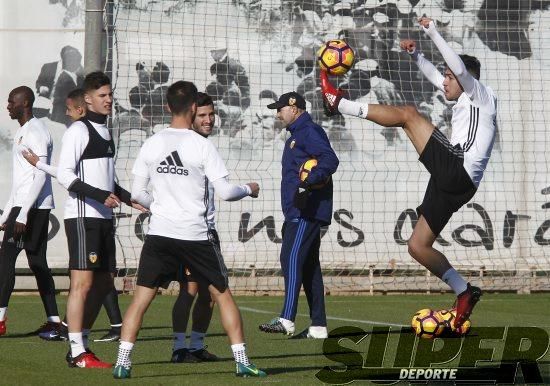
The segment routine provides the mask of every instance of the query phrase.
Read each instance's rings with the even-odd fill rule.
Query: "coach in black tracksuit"
[[[271,109],[277,109],[277,117],[283,121],[291,135],[286,142],[282,158],[281,202],[285,220],[283,227],[283,241],[280,258],[285,284],[285,301],[280,317],[260,326],[261,330],[267,332],[284,333],[291,336],[294,332],[294,320],[296,316],[299,292],[303,283],[310,311],[312,326],[298,336],[312,338],[327,338],[324,298],[324,288],[319,257],[321,227],[331,223],[332,213],[333,186],[331,176],[337,169],[339,161],[323,128],[313,122],[306,110],[305,99],[295,91],[282,95],[277,102],[267,106]],[[311,171],[305,181],[300,181],[299,174],[300,168],[308,159],[317,159],[318,164]],[[320,188],[313,187],[322,184]]]

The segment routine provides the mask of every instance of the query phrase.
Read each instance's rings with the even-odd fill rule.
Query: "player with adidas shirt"
[[[83,86],[88,111],[85,117],[75,122],[64,132],[57,173],[57,179],[69,192],[64,211],[65,225],[69,254],[70,288],[67,304],[67,318],[70,349],[67,358],[70,367],[95,368],[110,368],[111,364],[103,362],[88,348],[88,334],[96,318],[104,298],[114,287],[112,273],[116,268],[116,252],[112,210],[123,202],[139,210],[146,210],[138,204],[131,202],[129,193],[116,184],[114,178],[114,163],[115,145],[106,124],[107,116],[111,113],[112,95],[110,79],[103,72],[94,72],[86,75]]]
[[[246,352],[242,322],[239,310],[228,287],[227,270],[220,251],[208,228],[209,180],[218,196],[227,201],[238,200],[248,196],[257,197],[259,192],[258,183],[251,183],[240,186],[230,184],[227,180],[228,172],[213,143],[191,129],[196,111],[197,90],[192,82],[178,81],[168,88],[166,98],[172,117],[170,126],[149,138],[143,145],[133,167],[134,181],[132,187],[132,199],[149,208],[152,214],[140,258],[137,283],[132,302],[124,316],[118,356],[113,375],[118,379],[131,377],[131,353],[146,310],[154,298],[159,287],[167,287],[182,263],[190,269],[198,280],[208,285],[212,297],[219,306],[222,324],[229,338],[235,359],[237,376],[265,376],[266,374],[249,362]],[[150,184],[152,192],[147,191]]]
[[[182,264],[178,271],[179,293],[172,310],[172,319],[174,342],[171,363],[186,363],[211,362],[219,360],[217,356],[209,352],[204,344],[204,339],[212,317],[214,303],[208,289],[208,285],[198,280],[190,269]],[[215,120],[214,100],[208,95],[199,91],[196,98],[197,110],[193,123],[193,130],[207,139],[212,133]],[[208,180],[208,196],[207,223],[210,239],[218,244],[216,248],[220,248],[218,235],[215,226],[215,214],[214,191],[212,184]],[[186,331],[192,307],[192,330],[190,336],[189,348],[186,343]]]
[[[11,118],[18,121],[21,127],[15,132],[12,159],[12,187],[9,199],[0,218],[0,230],[5,231],[0,250],[0,336],[5,334],[8,303],[15,285],[15,270],[16,260],[20,252],[25,249],[29,265],[36,278],[39,291],[47,316],[47,321],[37,332],[46,336],[58,329],[60,321],[55,295],[55,285],[46,258],[49,218],[50,210],[54,208],[51,180],[45,173],[32,167],[22,156],[21,151],[29,147],[33,147],[43,163],[50,163],[53,146],[51,136],[44,124],[32,115],[34,93],[29,87],[21,86],[12,90],[9,95],[7,108]]]
[[[497,104],[494,91],[480,82],[480,63],[475,57],[456,54],[438,32],[434,22],[425,16],[419,19],[421,27],[440,51],[447,65],[444,76],[418,51],[414,40],[401,41],[401,48],[407,51],[423,73],[435,87],[443,91],[447,100],[457,101],[453,107],[452,134],[450,141],[412,106],[369,105],[350,101],[342,97],[342,92],[331,85],[325,72],[321,72],[321,86],[325,105],[329,111],[364,118],[386,127],[403,127],[406,133],[420,156],[420,160],[431,175],[422,204],[417,209],[419,220],[408,242],[409,252],[417,261],[450,286],[457,295],[455,327],[460,327],[469,317],[481,294],[481,290],[469,284],[451,265],[445,256],[432,247],[436,238],[454,213],[469,201],[475,194],[485,171],[495,139]]]

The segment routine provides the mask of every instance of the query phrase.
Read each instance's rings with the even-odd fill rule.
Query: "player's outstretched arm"
[[[477,81],[467,70],[463,62],[438,32],[435,23],[431,18],[423,17],[418,20],[421,27],[434,43],[442,55],[448,67],[453,73],[468,96],[472,97],[475,91]]]
[[[57,166],[51,165],[46,162],[42,162],[38,156],[34,153],[32,149],[28,148],[27,150],[23,150],[22,153],[23,157],[32,165],[46,173],[55,179],[57,176]]]
[[[436,87],[441,90],[443,90],[443,85],[444,77],[430,61],[426,59],[422,53],[418,49],[414,40],[409,39],[405,39],[400,42],[401,49],[407,52],[415,62],[425,77]]]
[[[252,182],[244,185],[236,185],[232,184],[227,181],[227,177],[223,177],[211,182],[216,193],[222,200],[229,201],[236,201],[248,196],[254,197],[254,198],[258,197],[259,191],[260,190],[259,186],[256,182]]]

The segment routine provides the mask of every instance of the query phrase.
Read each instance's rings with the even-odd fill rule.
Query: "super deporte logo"
[[[181,175],[188,176],[189,172],[184,166],[177,152],[178,151],[173,151],[163,160],[157,168],[157,173],[163,173]]]

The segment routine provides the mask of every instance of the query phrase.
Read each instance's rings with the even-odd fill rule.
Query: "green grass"
[[[9,306],[8,334],[0,339],[0,385],[31,384],[50,385],[69,384],[122,384],[197,384],[270,383],[299,385],[320,384],[314,375],[324,366],[334,364],[323,355],[323,341],[289,340],[281,335],[270,335],[259,332],[257,326],[277,315],[282,305],[282,297],[239,297],[237,301],[242,311],[247,339],[249,356],[256,365],[268,372],[269,378],[241,380],[234,377],[234,365],[227,339],[221,328],[216,310],[207,339],[208,349],[224,359],[216,364],[169,364],[172,344],[171,331],[171,308],[175,298],[171,296],[158,296],[147,313],[133,355],[132,380],[114,381],[110,371],[100,370],[69,369],[64,359],[69,344],[62,342],[47,342],[25,334],[35,329],[43,322],[44,316],[40,298],[36,296],[13,296]],[[386,296],[326,297],[329,330],[340,326],[355,326],[367,330],[373,326],[369,321],[407,325],[413,313],[420,308],[443,308],[452,304],[453,298],[449,295],[390,295]],[[475,326],[538,326],[550,331],[550,294],[526,295],[499,294],[484,296],[476,309],[472,319]],[[107,361],[115,361],[118,344],[113,343],[92,343],[92,348],[99,357]],[[309,318],[306,301],[302,296],[297,321],[297,332],[307,327]],[[103,311],[92,333],[92,340],[105,332],[108,325],[106,317]],[[131,300],[131,296],[120,296],[121,307],[125,309]],[[368,346],[363,342],[354,349],[366,353]],[[60,310],[65,309],[66,297],[59,297]],[[345,347],[354,347],[349,340]],[[388,351],[396,351],[394,345]],[[550,359],[547,352],[546,361]]]

